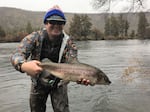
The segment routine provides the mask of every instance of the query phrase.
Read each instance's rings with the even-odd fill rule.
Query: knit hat
[[[47,11],[44,17],[44,21],[43,19],[44,24],[45,24],[47,20],[52,20],[59,21],[63,21],[65,24],[66,20],[64,13],[60,10],[61,9],[57,6],[54,6],[54,7]]]

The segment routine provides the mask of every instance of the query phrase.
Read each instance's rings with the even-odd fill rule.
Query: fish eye
[[[108,78],[106,77],[103,78],[105,79],[103,80],[108,81]]]

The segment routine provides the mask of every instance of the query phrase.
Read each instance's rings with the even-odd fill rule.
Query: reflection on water
[[[100,85],[100,86],[97,85],[93,87],[89,86],[78,85],[75,83],[70,83],[68,90],[69,97],[70,107],[71,112],[147,112],[150,108],[149,104],[150,104],[150,72],[150,40],[124,40],[112,41],[88,41],[76,42],[79,49],[79,61],[85,63],[90,64],[99,68],[105,72],[113,83],[109,86],[104,86]],[[29,112],[29,105],[28,101],[30,89],[30,78],[24,74],[22,74],[14,70],[11,65],[9,61],[10,55],[16,46],[16,43],[0,43],[0,103],[0,112]],[[50,101],[48,98],[47,111],[48,112],[52,111]]]

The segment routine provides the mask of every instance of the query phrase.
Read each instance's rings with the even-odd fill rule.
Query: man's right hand
[[[31,60],[33,61],[25,62],[21,65],[21,69],[22,71],[27,73],[29,75],[34,77],[38,74],[42,72],[43,69],[39,66],[41,63],[42,62],[35,60]]]

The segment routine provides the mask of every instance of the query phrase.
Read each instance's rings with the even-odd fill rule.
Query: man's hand
[[[29,75],[34,77],[35,76],[40,73],[43,69],[39,66],[39,65],[42,63],[36,60],[31,60],[33,61],[25,62],[22,64],[21,69],[22,71],[27,73]]]
[[[78,84],[82,84],[88,86],[90,84],[90,80],[85,79],[81,79],[77,81]]]

